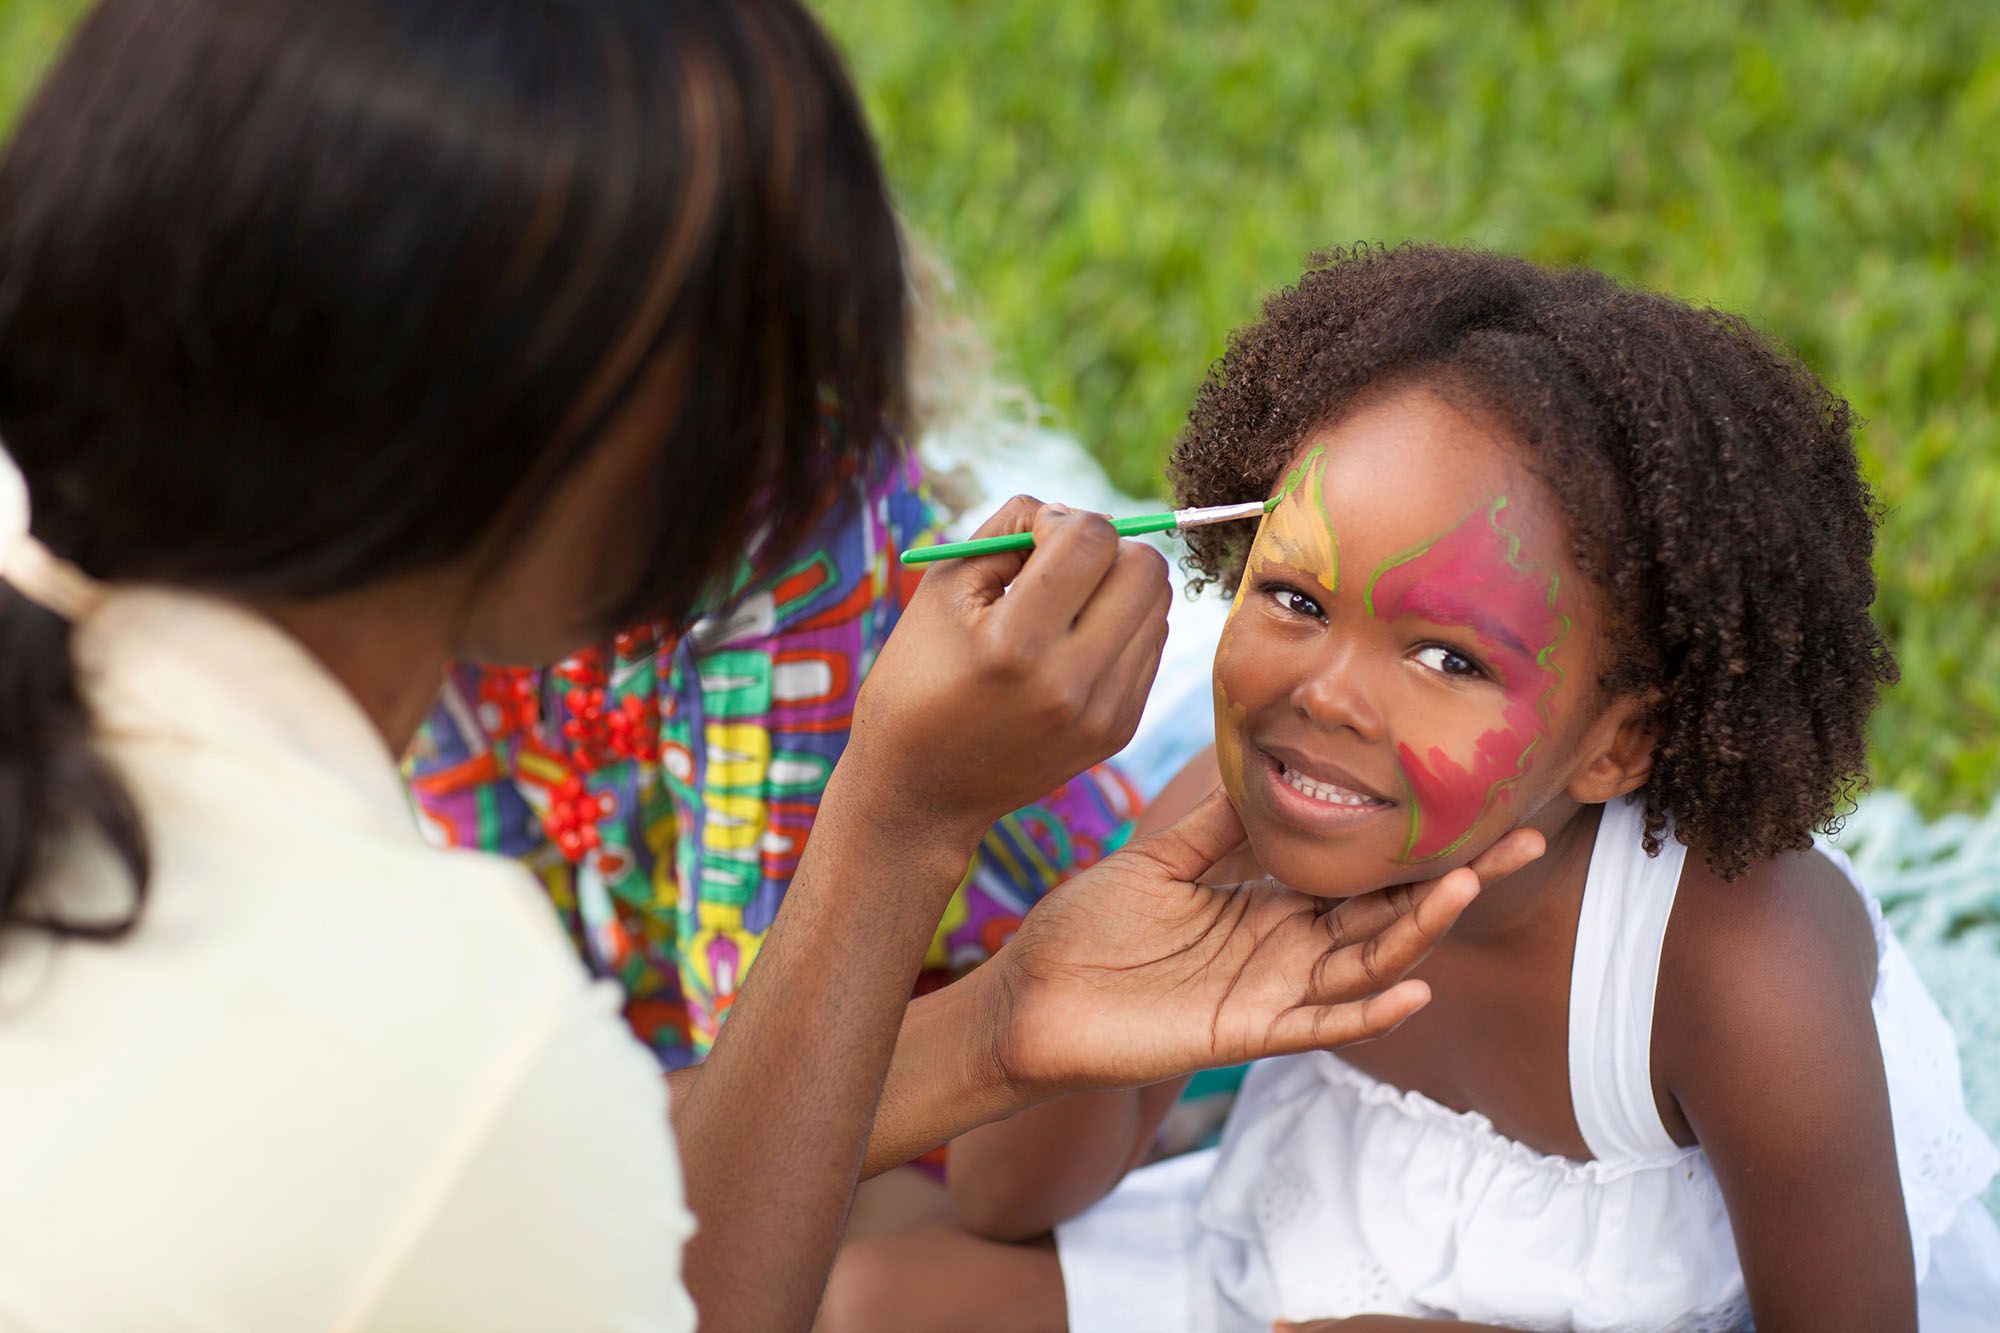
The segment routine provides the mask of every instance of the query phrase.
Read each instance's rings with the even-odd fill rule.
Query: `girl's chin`
[[[1248,830],[1250,848],[1265,875],[1298,892],[1318,898],[1341,899],[1358,896],[1423,877],[1412,873],[1412,868],[1379,851],[1350,845],[1302,845],[1297,831],[1286,828],[1261,830],[1253,827]]]

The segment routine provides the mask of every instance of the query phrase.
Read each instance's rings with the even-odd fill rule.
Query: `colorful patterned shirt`
[[[412,751],[410,782],[424,822],[436,840],[520,858],[540,876],[589,966],[624,986],[628,1021],[669,1069],[700,1059],[710,1047],[791,881],[827,779],[847,742],[857,689],[916,586],[894,554],[935,532],[915,462],[897,458],[856,482],[790,556],[759,576],[740,569],[735,589],[679,636],[656,624],[638,626],[545,672],[458,666]],[[1141,799],[1125,776],[1105,764],[997,823],[985,838],[935,933],[921,990],[935,987],[994,953],[1042,893],[1123,843]]]

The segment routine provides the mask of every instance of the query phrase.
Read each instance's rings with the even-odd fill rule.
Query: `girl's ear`
[[[1639,789],[1650,779],[1658,736],[1652,720],[1657,699],[1629,694],[1616,700],[1594,724],[1585,744],[1583,761],[1574,772],[1566,789],[1569,796],[1580,804],[1600,804]]]

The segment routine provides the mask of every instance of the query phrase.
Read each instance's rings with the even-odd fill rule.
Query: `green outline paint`
[[[1274,499],[1277,503],[1281,503],[1291,495],[1302,485],[1309,468],[1325,454],[1324,446],[1316,446],[1284,478]],[[1277,507],[1273,503],[1270,508]]]
[[[1330,591],[1337,591],[1339,568],[1339,540],[1330,513],[1326,506],[1324,494],[1324,463],[1313,471],[1313,502],[1319,513],[1327,534],[1332,567],[1326,585]],[[1316,449],[1312,457],[1317,458],[1323,453],[1323,449]]]

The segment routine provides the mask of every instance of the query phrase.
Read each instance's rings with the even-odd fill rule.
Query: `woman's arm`
[[[1398,980],[1429,951],[1487,879],[1500,878],[1541,853],[1540,835],[1518,830],[1467,867],[1430,882],[1325,904],[1270,883],[1213,887],[1193,881],[1242,839],[1241,824],[1219,790],[1177,825],[1136,843],[1062,885],[1029,916],[1016,940],[968,978],[908,1005],[863,1160],[864,1175],[886,1170],[983,1123],[1080,1090],[1159,1084],[1202,1068],[1347,1044],[1389,1032],[1429,998],[1423,982]],[[670,1076],[677,1105],[689,1104],[706,1091],[711,1064]],[[683,1122],[682,1140],[691,1155],[701,1140]]]
[[[953,1142],[946,1179],[958,1220],[973,1234],[1004,1241],[1024,1241],[1044,1234],[1108,1194],[1128,1172],[1141,1164],[1158,1127],[1187,1084],[1186,1076],[1147,1087],[1070,1094],[975,1130]]]
[[[984,525],[986,535],[1034,527],[1033,553],[958,561],[929,573],[860,692],[851,742],[830,780],[793,883],[701,1074],[674,1087],[688,1194],[699,1228],[686,1256],[686,1280],[708,1329],[784,1330],[810,1324],[864,1159],[909,995],[936,922],[988,823],[1118,748],[1135,727],[1164,639],[1168,589],[1158,553],[1117,539],[1103,519],[1016,500]]]
[[[960,1221],[975,1234],[1016,1242],[1043,1234],[1104,1196],[1141,1160],[1188,1079],[1184,1077],[1141,1088],[1122,1088],[1071,1094],[976,1129],[953,1142],[947,1169],[949,1191]],[[1134,834],[1144,837],[1186,815],[1219,781],[1212,750],[1206,750],[1177,773],[1138,818]]]
[[[1663,953],[1656,1038],[1660,1072],[1714,1169],[1726,1203],[1758,1330],[1822,1333],[1910,1333],[1917,1328],[1913,1258],[1897,1162],[1883,1062],[1871,1009],[1876,953],[1865,909],[1839,870],[1811,851],[1755,867],[1731,884],[1689,861]]]

